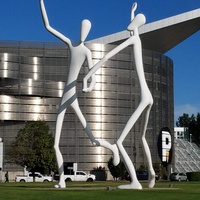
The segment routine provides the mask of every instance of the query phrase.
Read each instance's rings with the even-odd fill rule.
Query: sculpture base
[[[148,182],[148,188],[153,188],[155,184],[155,175],[153,176],[151,176]]]
[[[134,189],[141,190],[142,188],[141,184],[139,183],[140,182],[136,183],[135,182],[130,184],[125,185],[121,185],[117,187],[120,189]]]
[[[64,182],[60,182],[53,187],[57,188],[66,188],[66,183]]]

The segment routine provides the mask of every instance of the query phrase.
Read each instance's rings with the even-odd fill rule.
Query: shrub
[[[189,181],[200,181],[200,171],[196,172],[188,172],[187,175]]]
[[[100,167],[102,166],[96,168],[92,168],[94,169],[90,171],[90,173],[95,175],[96,177],[96,181],[106,181],[107,177],[107,175],[105,167]]]
[[[124,164],[121,160],[120,163],[116,166],[113,165],[113,158],[111,157],[107,163],[108,167],[108,169],[109,169],[112,176],[113,176],[114,180],[117,180],[118,178],[122,180],[126,178],[126,174],[127,174],[125,165]]]

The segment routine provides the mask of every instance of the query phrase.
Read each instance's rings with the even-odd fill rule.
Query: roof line
[[[152,50],[162,53],[166,52],[181,42],[185,39],[189,37],[194,33],[200,29],[200,9],[196,9],[191,11],[160,20],[146,24],[138,29],[143,43],[143,47]],[[90,43],[113,44],[111,43],[117,44],[122,42],[130,36],[130,35],[129,31],[125,30],[126,31],[123,31],[112,34],[92,40],[88,41]],[[167,37],[168,41],[169,45],[162,41]],[[155,41],[153,42],[147,42],[149,41]],[[168,38],[171,37],[171,40]]]

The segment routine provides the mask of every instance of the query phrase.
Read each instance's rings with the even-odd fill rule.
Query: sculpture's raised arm
[[[131,10],[131,22],[134,18],[135,16],[135,11],[137,8],[137,3],[135,3],[137,2],[133,3]]]
[[[43,19],[44,23],[45,26],[48,31],[60,39],[68,45],[71,45],[71,43],[70,39],[69,39],[65,36],[50,26],[49,21],[45,7],[44,2],[44,0],[40,0],[40,6]]]

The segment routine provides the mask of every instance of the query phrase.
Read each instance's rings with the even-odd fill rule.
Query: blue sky
[[[130,0],[45,0],[45,2],[51,25],[58,30],[66,35],[73,40],[78,40],[79,36],[79,30],[81,21],[86,18],[90,20],[92,24],[92,28],[88,39],[92,39],[121,31],[125,30],[130,20],[130,10],[131,6],[134,1]],[[175,120],[184,113],[195,114],[200,111],[200,86],[199,82],[200,68],[200,64],[199,60],[200,56],[200,32],[197,32],[189,38],[165,54],[174,60],[174,89],[175,111]],[[36,41],[58,41],[58,39],[54,37],[44,29],[43,23],[41,17],[39,5],[39,0],[1,0],[0,25],[0,40],[13,40]],[[200,8],[200,0],[137,0],[138,6],[136,13],[140,12],[145,14],[148,23]]]

